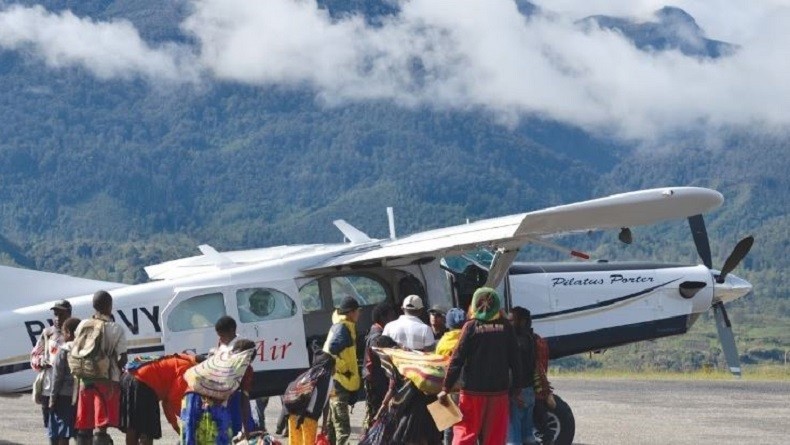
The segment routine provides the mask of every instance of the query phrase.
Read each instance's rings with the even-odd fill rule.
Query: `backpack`
[[[298,415],[304,415],[308,409],[314,392],[322,377],[327,376],[331,378],[332,368],[332,362],[326,361],[312,367],[298,376],[297,378],[288,385],[283,395],[282,402],[289,414]]]
[[[102,348],[104,333],[105,321],[98,319],[92,318],[82,322],[76,330],[72,348],[68,356],[68,362],[71,372],[75,377],[93,379],[109,379],[110,358],[106,352]]]

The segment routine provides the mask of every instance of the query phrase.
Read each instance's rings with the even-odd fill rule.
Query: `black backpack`
[[[322,378],[332,378],[334,365],[333,360],[329,360],[323,360],[313,366],[301,374],[293,381],[288,385],[283,396],[283,404],[290,415],[301,415],[305,414],[309,406],[314,391]]]

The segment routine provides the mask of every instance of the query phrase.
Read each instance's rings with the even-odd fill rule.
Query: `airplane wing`
[[[268,261],[325,250],[330,250],[332,246],[328,247],[321,245],[307,245],[279,246],[249,250],[218,252],[208,245],[199,246],[203,255],[182,258],[143,267],[150,280],[171,280],[204,273],[212,272],[226,268],[241,266]]]
[[[432,258],[458,254],[483,247],[512,252],[528,242],[530,238],[567,233],[647,225],[666,220],[684,218],[712,210],[723,204],[723,196],[715,190],[693,187],[671,187],[636,191],[504,217],[483,220],[468,224],[422,232],[399,239],[378,241],[376,245],[364,245],[357,249],[348,251],[303,271],[311,273],[347,266],[378,265],[401,265]],[[516,255],[503,255],[503,260],[510,263]]]

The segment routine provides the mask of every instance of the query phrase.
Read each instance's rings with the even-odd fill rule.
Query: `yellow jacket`
[[[331,355],[335,358],[335,373],[333,377],[335,381],[347,390],[353,392],[358,390],[361,383],[357,361],[356,334],[356,328],[354,323],[346,319],[346,315],[340,315],[335,311],[332,317],[333,325],[330,329],[323,350]]]
[[[437,344],[435,353],[439,355],[447,356],[451,356],[454,350],[458,343],[461,333],[461,329],[454,329],[444,333],[440,339]]]

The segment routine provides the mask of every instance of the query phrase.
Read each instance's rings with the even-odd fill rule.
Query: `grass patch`
[[[733,380],[734,378],[729,372],[716,369],[703,369],[692,371],[670,371],[658,370],[634,371],[618,369],[590,369],[582,371],[566,370],[552,367],[549,371],[550,378],[590,378],[613,379],[660,380]],[[752,381],[768,380],[773,381],[790,381],[790,366],[778,365],[742,365],[742,379]]]

